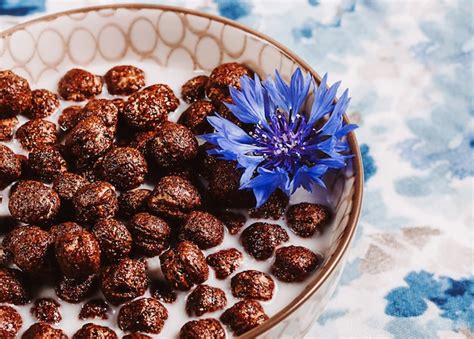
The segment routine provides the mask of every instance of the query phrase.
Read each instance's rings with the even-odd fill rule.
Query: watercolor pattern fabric
[[[330,83],[340,79],[353,97],[349,112],[352,121],[360,125],[357,134],[364,160],[365,190],[363,209],[358,232],[339,286],[326,310],[308,334],[308,338],[474,338],[474,233],[473,229],[474,147],[473,51],[474,47],[473,2],[469,0],[428,0],[406,1],[368,0],[301,0],[297,1],[189,0],[160,2],[188,7],[228,17],[265,33],[280,41],[311,64],[319,73],[330,73]],[[4,28],[15,22],[43,13],[71,8],[120,1],[57,1],[8,0],[0,2],[0,27]]]

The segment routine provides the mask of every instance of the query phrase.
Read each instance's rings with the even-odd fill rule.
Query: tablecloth
[[[308,334],[307,338],[474,338],[474,254],[473,249],[474,127],[473,70],[474,28],[474,1],[414,0],[410,1],[352,0],[263,1],[221,0],[184,0],[159,2],[197,9],[234,19],[271,36],[287,46],[307,61],[320,73],[328,72],[332,81],[342,80],[343,86],[349,88],[353,100],[348,112],[352,120],[360,125],[357,133],[364,161],[365,193],[361,220],[340,285],[325,311]],[[84,6],[120,2],[116,1],[86,1],[0,0],[0,28],[49,12]]]

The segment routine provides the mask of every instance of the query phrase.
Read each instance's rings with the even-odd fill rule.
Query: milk
[[[77,304],[70,304],[56,297],[53,288],[45,288],[34,298],[50,297],[56,299],[61,305],[60,310],[62,317],[62,321],[52,326],[62,329],[70,337],[84,324],[90,322],[106,326],[113,329],[120,338],[124,333],[117,327],[117,317],[120,307],[111,306],[111,312],[108,320],[95,319],[91,320],[79,320],[78,315],[84,302]],[[145,71],[147,85],[158,83],[168,84],[179,98],[181,86],[192,77],[203,74],[205,72],[160,67],[153,62],[140,62],[133,60],[128,64],[136,66]],[[192,291],[184,292],[177,291],[178,299],[172,304],[163,303],[167,309],[169,316],[159,337],[164,338],[177,338],[180,329],[187,321],[199,318],[188,316],[185,311],[186,296]],[[307,282],[297,283],[283,283],[274,278],[276,285],[272,300],[261,302],[266,312],[270,317],[274,315],[298,296],[307,285]],[[206,256],[222,249],[237,248],[243,253],[243,262],[235,273],[250,269],[269,273],[273,258],[263,261],[258,261],[249,256],[244,250],[239,241],[240,234],[232,235],[226,231],[223,244],[204,251]],[[270,222],[279,224],[286,229],[290,239],[281,246],[296,245],[301,245],[324,255],[327,247],[327,241],[324,236],[306,239],[296,236],[285,224],[283,220],[275,221]],[[316,188],[311,194],[302,190],[295,193],[291,198],[290,204],[304,201],[324,204],[333,208],[333,204],[325,190]],[[239,300],[232,296],[230,288],[230,277],[225,280],[217,280],[213,271],[210,267],[209,279],[204,283],[211,286],[220,288],[225,291],[228,303],[226,308],[230,307]],[[20,331],[20,335],[31,325],[36,322],[30,313],[31,304],[21,306],[14,306],[19,312],[23,319],[23,326]],[[162,277],[159,257],[148,259],[149,277]],[[60,77],[41,80],[34,88],[45,88],[57,93],[57,84]],[[8,196],[9,188],[0,192],[3,198],[0,207],[0,216],[9,215],[8,206]],[[86,102],[78,103],[62,101],[60,109],[53,115],[45,119],[57,123],[60,112],[66,107],[77,104],[84,105]],[[112,65],[104,64],[97,64],[86,69],[95,74],[105,74]],[[180,99],[180,105],[177,110],[169,115],[169,120],[177,121],[180,115],[189,105]],[[15,153],[27,155],[27,153],[16,140],[6,143]],[[219,318],[224,309],[216,312],[204,314],[201,318]],[[269,221],[264,219],[248,219],[243,229],[257,221]],[[96,98],[111,98],[104,85],[103,93]],[[19,126],[29,120],[19,115]],[[152,189],[151,185],[145,184],[140,187]],[[103,298],[100,292],[92,298]],[[151,292],[147,291],[144,297],[149,297]],[[64,69],[58,74],[63,74],[69,69]],[[227,330],[227,336],[232,337],[231,332]]]

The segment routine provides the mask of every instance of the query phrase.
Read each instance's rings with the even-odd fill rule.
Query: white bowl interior
[[[147,84],[158,82],[169,83],[179,96],[179,88],[192,74],[209,72],[221,63],[232,61],[245,63],[263,76],[273,73],[276,68],[287,79],[299,65],[283,51],[264,40],[229,24],[195,14],[150,8],[124,7],[85,11],[39,20],[0,37],[0,68],[11,69],[29,80],[33,88],[45,87],[54,90],[57,82],[63,73],[73,67],[81,67],[103,75],[109,67],[120,64],[131,64],[144,68],[147,74]],[[355,177],[351,164],[346,170],[326,176],[328,191],[317,189],[313,195],[302,191],[292,197],[292,202],[307,201],[316,201],[328,204],[334,208],[333,223],[326,233],[324,239],[314,240],[320,252],[325,254],[326,260],[334,254],[348,223],[354,193]],[[281,309],[318,276],[307,280],[300,289],[291,296],[278,298],[264,307],[271,308],[271,316]],[[185,106],[183,104],[172,119],[176,119]],[[172,316],[168,323],[177,322]],[[165,331],[162,335],[166,336],[173,331]],[[1,207],[5,211],[6,199]],[[234,302],[230,298],[229,306]]]

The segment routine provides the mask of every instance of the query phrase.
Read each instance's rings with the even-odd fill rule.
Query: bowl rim
[[[324,265],[318,271],[317,278],[310,282],[298,296],[264,323],[239,337],[241,339],[247,339],[254,338],[263,334],[288,317],[316,292],[334,271],[348,250],[355,233],[361,210],[363,191],[363,170],[362,159],[355,133],[351,132],[348,136],[350,148],[354,156],[352,165],[355,179],[351,210],[348,222],[334,253]],[[160,4],[124,3],[122,4],[114,4],[83,7],[49,14],[21,23],[0,32],[0,38],[5,38],[20,30],[37,23],[54,20],[60,16],[82,13],[121,8],[135,10],[146,9],[167,11],[198,16],[233,27],[264,41],[276,48],[287,57],[297,63],[308,72],[320,83],[321,77],[309,64],[282,44],[265,34],[234,21],[220,16],[186,8]],[[348,123],[346,114],[343,119]]]

